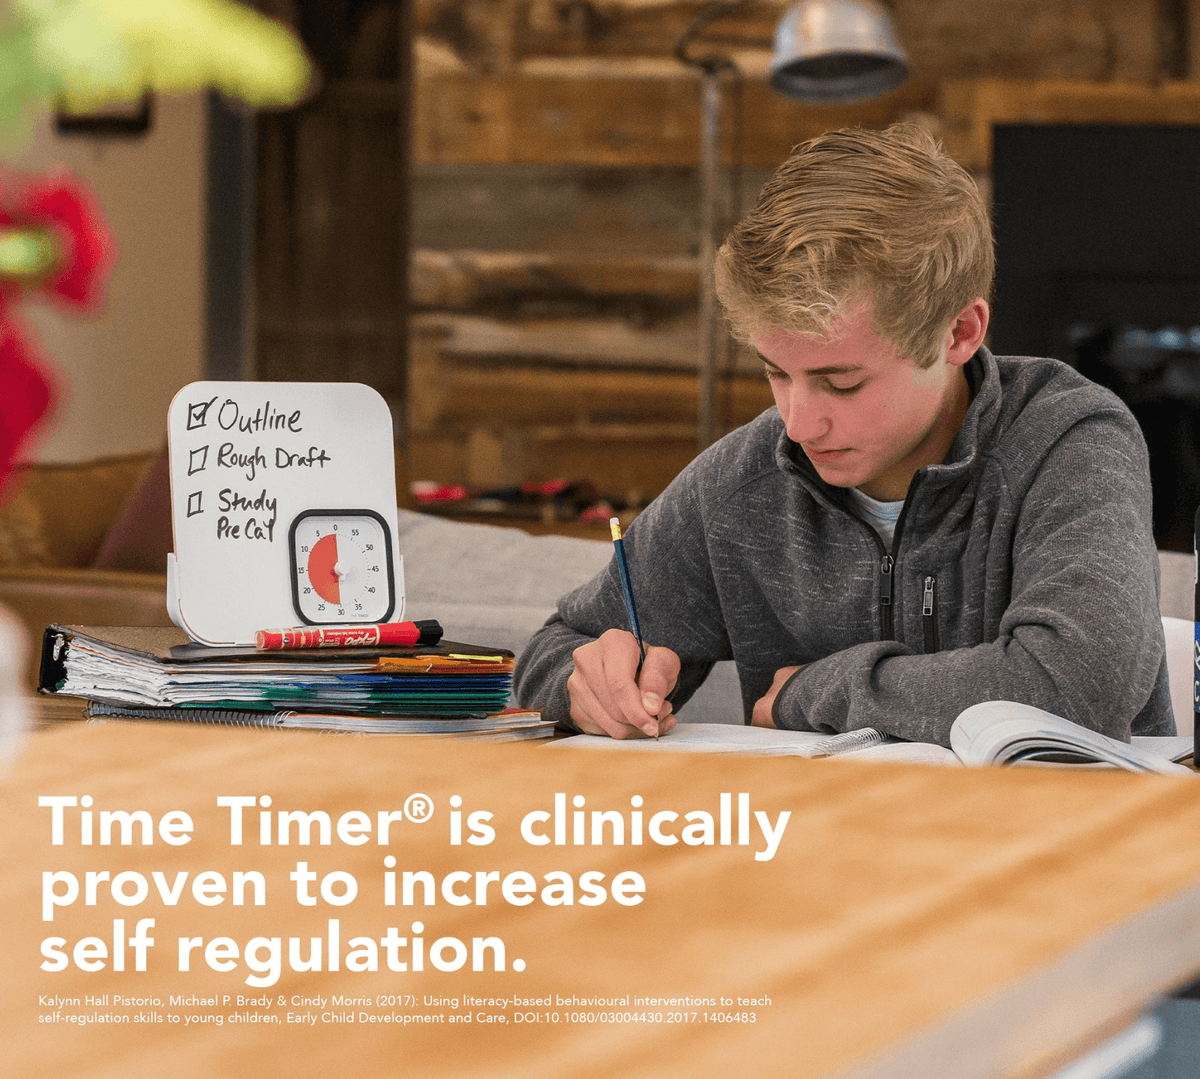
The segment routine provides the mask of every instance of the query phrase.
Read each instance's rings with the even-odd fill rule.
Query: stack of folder
[[[91,627],[51,625],[43,636],[39,691],[85,698],[89,717],[180,720],[268,727],[295,727],[365,733],[488,737],[494,740],[549,737],[554,727],[537,712],[508,709],[515,656],[509,651],[444,641],[431,645],[305,649],[290,651],[261,651],[251,646],[214,647],[194,644],[180,630],[136,627]]]

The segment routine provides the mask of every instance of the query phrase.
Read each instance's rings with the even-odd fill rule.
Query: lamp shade
[[[908,75],[908,64],[889,8],[878,0],[801,0],[790,8],[777,27],[771,70],[771,87],[784,95],[805,101],[847,101],[886,93],[902,84]]]

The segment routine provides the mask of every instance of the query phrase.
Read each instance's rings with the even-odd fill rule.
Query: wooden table
[[[858,762],[583,752],[570,749],[143,724],[60,724],[32,735],[1,788],[0,905],[10,919],[1,947],[0,1056],[9,1074],[35,1077],[248,1076],[618,1076],[977,1077],[1049,1075],[1200,968],[1200,786],[1187,779],[1115,774],[949,769]],[[303,843],[294,823],[282,845],[275,815],[263,846],[259,804],[246,807],[242,844],[231,845],[231,811],[216,799],[269,797],[269,812],[329,813],[330,843]],[[154,842],[102,843],[101,812],[147,812]],[[52,811],[38,797],[92,798],[93,844],[81,844],[82,806],[63,806],[63,843],[52,844]],[[626,842],[613,844],[611,822],[595,846],[588,816],[575,844],[575,800],[622,819]],[[403,872],[428,873],[437,886],[433,906],[403,904]],[[234,873],[262,874],[265,904],[254,906],[252,876],[244,905],[233,904]],[[131,941],[141,920],[154,919],[143,972]],[[425,970],[388,970],[388,958],[411,965],[419,936]],[[298,901],[294,873],[310,874],[311,906]],[[761,821],[774,829],[789,812],[770,859]],[[311,958],[314,938],[324,962],[320,972],[292,970]],[[394,813],[386,846],[378,841],[379,812]],[[123,940],[124,971],[111,970],[114,935]],[[181,971],[178,940],[201,938]],[[42,873],[57,873],[55,900],[45,900]],[[268,970],[273,938],[281,939],[278,978]],[[682,842],[701,839],[706,813],[712,817],[712,844]],[[388,873],[395,872],[398,904],[388,905]],[[375,949],[380,969],[356,971]],[[629,842],[640,812],[643,843]]]

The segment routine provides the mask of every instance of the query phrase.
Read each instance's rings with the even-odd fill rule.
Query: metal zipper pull
[[[893,574],[894,558],[889,554],[884,554],[881,563],[880,608],[880,631],[882,639],[891,639],[894,633],[892,613],[893,591]]]
[[[922,604],[922,623],[925,653],[930,654],[938,651],[937,625],[935,615],[935,576],[927,575],[924,579],[924,584]]]
[[[890,606],[893,598],[893,577],[892,570],[895,562],[890,554],[884,556],[881,563],[882,580],[881,585],[881,605]]]

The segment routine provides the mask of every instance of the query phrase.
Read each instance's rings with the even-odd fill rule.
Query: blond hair
[[[936,361],[942,339],[957,314],[976,297],[989,298],[994,270],[994,246],[987,209],[973,180],[922,127],[901,122],[882,131],[859,128],[829,132],[796,147],[763,188],[755,209],[732,230],[716,256],[716,287],[734,333],[741,338],[770,330],[827,335],[833,322],[863,300],[874,300],[875,330],[895,344],[900,354],[924,368]]]

